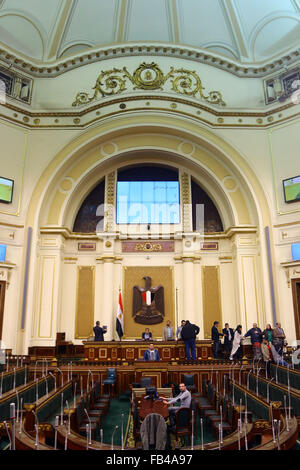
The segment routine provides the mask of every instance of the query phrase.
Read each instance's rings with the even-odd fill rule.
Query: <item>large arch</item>
[[[233,226],[242,228],[257,227],[257,235],[262,240],[264,225],[270,225],[270,214],[264,192],[256,176],[245,160],[233,147],[209,130],[190,121],[167,116],[148,116],[147,118],[133,115],[108,121],[85,132],[68,144],[59,154],[55,156],[37,184],[30,202],[27,219],[27,226],[33,227],[33,243],[38,241],[40,227],[71,227],[74,214],[87,193],[106,172],[134,161],[148,161],[157,158],[166,163],[172,162],[196,175],[197,180],[213,198],[217,206],[226,215],[225,226],[228,230]],[[31,289],[28,293],[27,314],[27,323],[22,350],[30,344],[31,319],[29,312],[34,311],[34,292],[39,267],[37,258],[33,256],[30,268]],[[265,294],[260,307],[264,312],[263,321],[271,317],[271,304],[267,276],[260,276],[264,285]],[[267,274],[267,258],[264,243],[260,243],[259,252],[261,263],[258,268],[252,267],[259,273]]]

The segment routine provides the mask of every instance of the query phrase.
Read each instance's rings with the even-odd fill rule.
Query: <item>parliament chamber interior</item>
[[[299,147],[300,115],[300,0],[57,0],[0,0],[0,457],[8,450],[51,451],[86,450],[132,455],[137,451],[221,451],[300,450],[300,170]]]

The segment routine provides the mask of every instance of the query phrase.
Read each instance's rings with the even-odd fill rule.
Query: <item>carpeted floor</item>
[[[122,401],[115,398],[110,400],[110,407],[109,411],[107,415],[104,419],[102,423],[103,435],[103,442],[111,445],[111,440],[113,431],[115,426],[119,426],[114,435],[114,444],[121,446],[121,434],[122,414],[124,414],[123,426],[124,434],[124,441],[128,425],[128,421],[130,409],[130,401]]]

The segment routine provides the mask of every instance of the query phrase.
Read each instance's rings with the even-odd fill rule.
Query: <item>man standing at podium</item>
[[[104,328],[101,328],[100,326],[100,322],[98,321],[97,320],[96,325],[93,329],[95,337],[94,336],[94,341],[104,341],[104,337],[103,335],[108,331]]]

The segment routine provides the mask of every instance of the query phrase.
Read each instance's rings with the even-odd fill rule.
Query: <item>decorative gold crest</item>
[[[131,75],[126,68],[120,69],[115,68],[107,71],[102,71],[98,77],[95,85],[93,89],[95,90],[93,96],[89,96],[88,93],[82,92],[78,93],[72,106],[77,106],[89,103],[95,101],[100,93],[102,97],[120,94],[126,90],[126,84],[129,80],[134,86],[133,90],[163,90],[163,87],[169,79],[172,85],[172,91],[182,95],[195,97],[199,94],[201,98],[210,103],[225,106],[222,95],[219,91],[210,91],[206,96],[203,91],[204,89],[200,78],[197,73],[183,68],[176,69],[172,66],[166,76],[156,63],[153,62],[149,64],[143,62]]]

